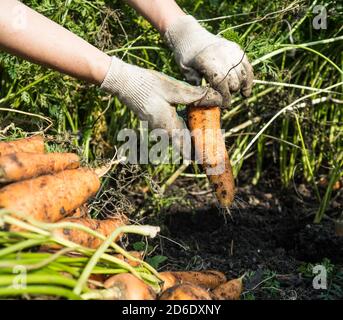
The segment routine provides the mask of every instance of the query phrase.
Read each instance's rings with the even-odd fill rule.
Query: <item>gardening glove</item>
[[[200,83],[202,76],[207,80],[214,89],[220,92],[223,98],[223,107],[229,107],[232,93],[240,90],[243,96],[247,97],[251,94],[253,79],[253,69],[245,54],[238,44],[227,40],[219,36],[213,35],[201,26],[194,17],[188,15],[178,18],[166,31],[164,36],[168,45],[173,51],[177,62],[188,81],[196,84]]]
[[[173,129],[181,129],[185,128],[184,122],[177,114],[175,105],[180,104],[194,104],[198,106],[222,105],[222,98],[220,94],[212,89],[204,87],[195,87],[183,82],[177,80],[159,72],[138,67],[124,62],[116,57],[112,57],[111,65],[107,74],[101,86],[101,88],[115,95],[142,120],[148,121],[150,128],[157,128],[166,129],[171,136]]]

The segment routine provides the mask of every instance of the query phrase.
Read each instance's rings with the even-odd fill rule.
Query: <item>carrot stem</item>
[[[28,274],[23,278],[25,282],[25,285],[32,284],[50,284],[66,286],[67,287],[72,288],[75,286],[76,280],[59,275],[54,275],[53,277],[49,274]],[[9,286],[13,285],[13,281],[14,282],[17,275],[1,275],[0,278],[0,286]]]
[[[39,269],[49,264],[57,259],[62,255],[68,252],[72,251],[72,249],[70,248],[65,248],[60,250],[46,259],[44,260],[39,260],[39,262],[35,264],[27,265],[25,267],[26,270],[30,270]],[[12,267],[19,264],[17,263],[19,262],[14,262],[12,263],[0,263],[0,268],[4,267],[5,268]]]
[[[30,239],[15,244],[0,250],[0,257],[4,256],[10,253],[18,251],[35,246],[36,246],[43,243],[45,241],[41,239],[40,240]]]
[[[18,288],[8,287],[4,288],[0,288],[0,296],[19,296],[24,294],[41,295],[45,295],[58,296],[73,300],[81,300],[80,296],[75,294],[70,290],[56,286],[28,286],[26,287]]]
[[[114,240],[122,233],[132,233],[139,234],[145,236],[155,237],[157,232],[159,231],[159,227],[141,226],[124,226],[118,228],[114,231],[112,233],[101,245],[96,251],[93,255],[84,269],[79,279],[77,284],[74,289],[73,292],[78,295],[81,293],[82,289],[86,283],[94,267],[98,262],[101,256],[105,254],[105,252]],[[131,272],[141,280],[141,276],[130,266]]]
[[[80,224],[68,222],[61,222],[50,224],[52,223],[46,223],[35,220],[31,218],[27,218],[29,222],[44,229],[70,229],[74,228],[88,233],[93,236],[97,237],[103,240],[107,240],[105,236],[93,230],[86,226]],[[141,263],[144,267],[154,274],[157,277],[159,277],[157,271],[150,265],[144,261],[134,257],[114,242],[112,242],[111,247],[118,253],[122,254],[126,258],[132,261]],[[139,228],[143,228],[140,225]]]
[[[0,222],[12,224],[19,226],[24,229],[37,233],[37,239],[31,239],[25,240],[13,246],[0,250],[4,254],[10,254],[19,249],[30,247],[36,244],[46,243],[52,241],[57,243],[65,247],[70,251],[75,251],[91,257],[85,267],[81,265],[76,269],[68,270],[64,270],[75,276],[79,276],[76,270],[82,268],[83,270],[74,290],[79,295],[82,291],[90,275],[96,267],[99,260],[115,265],[115,269],[124,270],[133,274],[138,278],[147,281],[155,290],[159,290],[158,282],[159,278],[157,271],[151,266],[145,262],[132,256],[114,242],[115,237],[122,233],[133,233],[153,237],[159,232],[159,228],[151,226],[124,226],[117,229],[107,238],[99,233],[89,228],[79,224],[69,222],[55,223],[46,223],[40,222],[35,219],[30,217],[26,217],[26,222],[12,216],[10,211],[0,209]],[[65,239],[55,236],[52,231],[57,228],[73,228],[83,230],[105,241],[101,245],[97,250],[87,248]],[[105,252],[111,246],[116,252],[120,253],[125,257],[141,264],[145,269],[139,268],[135,269],[128,263]],[[54,259],[48,256],[46,262],[51,270],[56,270],[63,269],[63,263],[61,266],[58,262],[50,261]],[[21,219],[22,214],[13,213]]]

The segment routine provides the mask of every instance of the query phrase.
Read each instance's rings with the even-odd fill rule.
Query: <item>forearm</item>
[[[127,3],[134,8],[153,24],[160,33],[163,34],[171,23],[176,19],[181,16],[186,15],[182,10],[177,4],[174,0],[126,0]]]
[[[71,32],[40,14],[29,8],[20,2],[15,0],[0,0],[0,48],[15,55],[20,56],[28,60],[51,68],[79,79],[85,80],[92,83],[101,84],[109,68],[111,61],[110,57]]]

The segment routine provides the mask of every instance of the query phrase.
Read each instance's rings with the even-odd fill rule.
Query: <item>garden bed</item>
[[[198,189],[198,195],[188,196],[190,205],[186,207],[176,202],[164,213],[162,234],[168,238],[159,238],[160,253],[168,257],[165,268],[196,269],[216,269],[225,272],[229,278],[246,274],[244,299],[343,299],[343,238],[335,236],[334,223],[327,217],[323,219],[321,224],[313,224],[313,199],[302,199],[292,190],[283,191],[274,184],[263,183],[257,187],[249,185],[239,187],[234,207],[229,214],[217,208],[210,193],[203,195]],[[317,290],[313,288],[312,282],[315,275],[312,271],[312,266],[323,263],[328,269],[328,290]],[[338,208],[329,210],[328,214],[333,216],[340,212]],[[176,194],[183,183],[179,180],[178,185],[172,192]],[[338,201],[343,202],[342,194]],[[189,186],[189,182],[183,184]]]

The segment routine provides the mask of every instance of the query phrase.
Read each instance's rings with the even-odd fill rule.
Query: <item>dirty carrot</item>
[[[160,272],[159,275],[160,280],[162,281],[161,288],[162,292],[163,292],[168,289],[175,286],[176,285],[180,284],[180,281],[171,273],[173,272]]]
[[[158,273],[160,277],[164,282],[162,291],[178,284],[181,284],[186,282],[201,286],[207,289],[213,289],[226,282],[227,280],[224,274],[221,272],[213,270],[208,270],[204,271],[185,271],[163,272]]]
[[[129,273],[124,273],[126,274],[121,274],[115,275],[111,277],[105,281],[104,286],[107,289],[115,289],[113,292],[114,294],[112,298],[114,300],[156,300],[156,295],[151,287],[144,282],[133,275]]]
[[[37,153],[44,153],[44,140],[42,136],[38,135],[39,136],[34,136],[29,138],[25,138],[7,142],[8,141],[4,141],[0,142],[0,156],[6,155],[8,154],[20,152]]]
[[[107,219],[103,220],[87,218],[66,218],[59,221],[60,222],[70,222],[80,224],[89,228],[101,234],[106,237],[119,227],[124,225],[128,222],[125,216],[119,216],[121,217]],[[78,244],[92,249],[97,249],[102,243],[104,241],[84,231],[77,229],[62,228],[54,230],[53,234],[58,237],[71,241]],[[57,248],[61,246],[55,244],[48,247],[50,248]]]
[[[214,188],[216,196],[221,206],[228,207],[233,201],[235,188],[232,170],[228,154],[225,146],[225,142],[220,129],[220,108],[215,106],[211,107],[200,107],[190,106],[188,110],[188,125],[192,135],[192,139],[195,149],[196,160],[201,164]]]
[[[199,286],[189,283],[183,283],[185,284],[180,284],[172,287],[168,289],[163,292],[159,299],[162,300],[212,300],[210,295],[206,290]]]
[[[242,277],[240,278],[231,280],[225,283],[220,285],[211,292],[211,293],[213,300],[239,300],[243,289]]]
[[[6,155],[0,157],[0,183],[7,183],[19,181],[37,177],[42,175],[54,173],[68,169],[75,169],[79,167],[80,163],[79,157],[75,154],[71,153],[45,153],[47,154],[20,152]]]
[[[47,222],[56,222],[66,217],[88,200],[92,196],[97,192],[100,186],[100,182],[98,177],[93,170],[85,168],[66,170],[55,174],[42,176],[37,178],[14,183],[6,186],[0,190],[0,208],[2,208],[31,217],[37,220]]]

